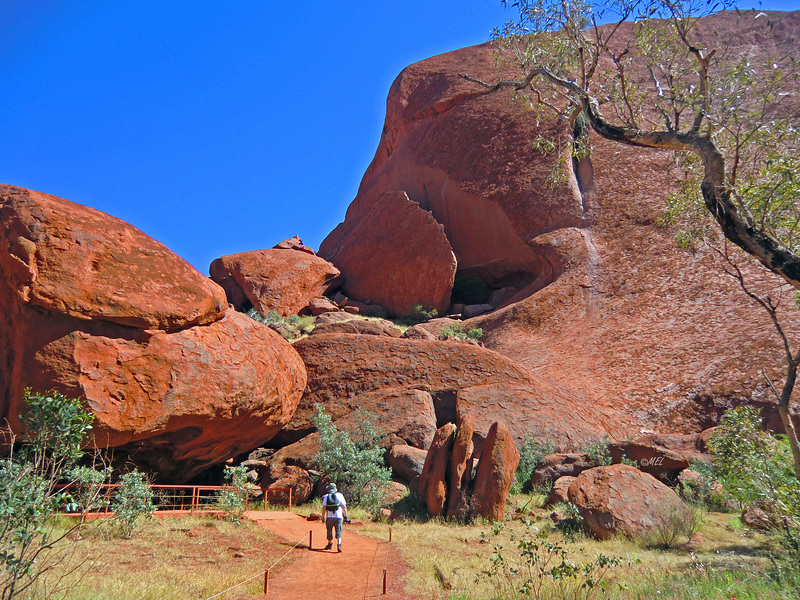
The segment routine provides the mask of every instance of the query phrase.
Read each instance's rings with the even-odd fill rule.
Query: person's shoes
[[[340,544],[338,547],[337,545],[337,552],[340,553],[342,552],[342,548]]]
[[[330,550],[332,547],[332,542],[328,542],[324,549],[326,550]]]

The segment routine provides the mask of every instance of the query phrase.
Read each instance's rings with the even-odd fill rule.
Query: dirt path
[[[367,600],[415,600],[403,592],[403,578],[406,568],[395,545],[389,545],[389,558],[386,562],[387,542],[354,533],[355,526],[345,525],[343,536],[343,553],[325,549],[326,539],[325,525],[319,521],[311,522],[300,516],[286,512],[249,511],[245,516],[287,540],[287,550],[305,535],[303,545],[307,545],[309,530],[312,534],[312,550],[297,547],[293,556],[293,563],[270,576],[269,595],[260,597],[272,600]],[[387,595],[381,595],[384,563],[387,569]]]

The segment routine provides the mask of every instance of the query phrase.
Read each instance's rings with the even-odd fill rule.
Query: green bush
[[[372,423],[371,417],[367,411],[359,413],[357,430],[354,434],[355,440],[346,432],[338,430],[321,404],[316,404],[313,422],[320,435],[320,448],[313,462],[319,471],[330,477],[343,493],[348,504],[361,505],[370,510],[375,510],[383,503],[391,476],[391,469],[384,466],[384,449],[377,446],[380,436]]]
[[[587,453],[590,462],[596,466],[608,466],[612,464],[612,458],[609,449],[610,438],[607,434],[602,440],[589,445],[582,450]]]
[[[23,394],[26,408],[21,420],[25,428],[25,437],[19,450],[15,455],[13,435],[7,442],[11,451],[7,457],[0,459],[0,586],[0,598],[4,600],[31,594],[53,568],[70,556],[78,537],[72,535],[83,526],[85,520],[79,519],[72,527],[56,528],[53,516],[62,510],[67,500],[67,494],[60,490],[59,483],[68,483],[70,473],[83,473],[73,469],[83,455],[83,449],[94,417],[84,409],[79,400],[67,398],[58,392],[39,394],[26,389]],[[58,590],[58,582],[51,582],[47,590],[52,594]]]
[[[800,486],[794,475],[793,464],[788,443],[782,436],[773,436],[761,429],[761,419],[757,408],[742,406],[727,411],[723,416],[717,429],[707,445],[713,456],[714,469],[726,492],[742,506],[756,502],[766,507],[784,523],[778,531],[785,546],[793,553],[795,562],[800,554]]]
[[[452,338],[462,341],[466,341],[470,339],[478,341],[483,335],[483,330],[479,328],[472,329],[465,333],[462,329],[460,323],[454,323],[442,329],[439,334],[439,339],[444,340]]]
[[[554,452],[554,448],[551,442],[540,443],[529,436],[524,441],[519,451],[520,457],[511,491],[515,494],[531,492],[531,477],[534,471],[545,455],[550,454]]]
[[[514,547],[507,549],[499,542],[494,546],[490,567],[481,574],[495,587],[498,598],[515,598],[523,596],[539,600],[588,600],[606,595],[607,579],[611,571],[622,563],[620,559],[599,554],[593,560],[584,562],[573,562],[568,552],[562,545],[543,539],[531,520],[523,519],[523,534],[511,533],[509,538]],[[490,535],[484,534],[484,541],[491,541],[499,536],[504,527],[501,523],[494,525]]]
[[[234,467],[226,466],[225,471],[223,476],[227,486],[220,490],[218,498],[218,505],[226,513],[225,518],[238,524],[246,508],[248,491],[247,486],[247,467],[243,465],[238,465]]]
[[[144,473],[133,470],[120,478],[118,487],[112,499],[111,508],[115,514],[114,518],[120,528],[122,537],[131,538],[137,522],[140,518],[150,519],[155,509],[153,502],[153,493]]]

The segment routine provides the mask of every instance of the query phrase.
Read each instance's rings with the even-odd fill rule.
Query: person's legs
[[[327,544],[325,549],[330,549],[332,546],[333,535],[334,531],[335,526],[337,521],[339,524],[337,531],[340,531],[341,525],[341,520],[332,518],[326,518],[326,522]],[[337,537],[340,537],[340,534],[337,534]]]
[[[343,519],[335,519],[335,524],[337,543],[337,548],[338,552],[342,552],[342,527]]]

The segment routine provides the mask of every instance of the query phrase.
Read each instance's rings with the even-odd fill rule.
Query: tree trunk
[[[786,380],[779,398],[778,407],[779,414],[782,421],[790,444],[796,477],[800,482],[800,447],[797,436],[791,417],[789,410],[789,404],[796,380],[797,374],[798,364],[790,361]]]

